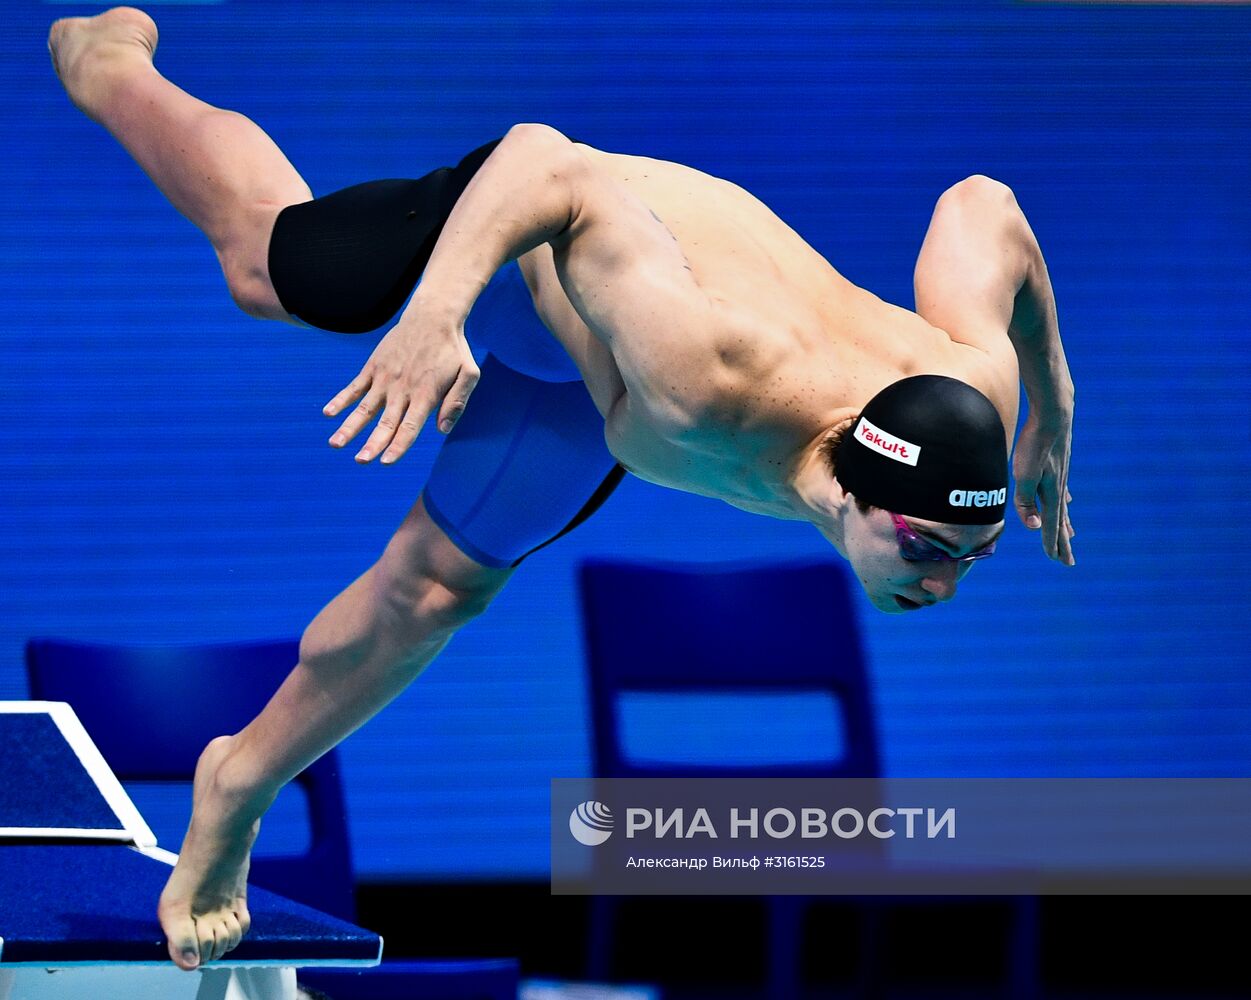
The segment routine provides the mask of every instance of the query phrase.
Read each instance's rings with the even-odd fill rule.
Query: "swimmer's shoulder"
[[[617,179],[635,186],[647,181],[652,185],[670,183],[695,184],[713,189],[732,190],[754,198],[744,189],[724,178],[683,163],[640,154],[607,150],[581,143],[573,144],[596,165],[606,170]]]
[[[1014,355],[991,357],[983,351],[950,337],[945,331],[935,327],[930,327],[944,345],[941,355],[935,354],[929,363],[918,367],[917,372],[921,370],[960,379],[984,394],[996,408],[1008,433],[1009,448],[1016,427],[1020,406],[1019,369]]]

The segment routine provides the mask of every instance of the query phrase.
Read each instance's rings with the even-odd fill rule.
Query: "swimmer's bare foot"
[[[70,98],[76,106],[94,120],[100,121],[101,109],[106,106],[112,87],[121,78],[137,69],[154,72],[153,59],[158,39],[156,24],[146,13],[131,7],[117,7],[91,18],[64,18],[53,23],[49,32],[48,46],[54,67]]]
[[[233,736],[214,739],[199,758],[193,788],[193,816],[177,862],[159,901],[158,914],[172,961],[187,971],[219,958],[237,946],[251,925],[246,899],[246,883],[251,849],[260,826],[260,819],[240,819],[236,802],[218,774],[223,760],[228,756]]]

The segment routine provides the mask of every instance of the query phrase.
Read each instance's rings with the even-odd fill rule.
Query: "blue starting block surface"
[[[156,914],[157,902],[177,857],[157,847],[153,835],[67,704],[44,702],[0,702],[0,995],[5,995],[5,970],[23,967],[172,966]],[[378,935],[251,885],[247,896],[253,926],[240,945],[214,967],[372,966],[380,962],[382,943]]]
[[[67,703],[55,702],[0,702],[0,841],[9,838],[65,838],[75,840],[108,840],[145,847],[155,846],[156,839]]]

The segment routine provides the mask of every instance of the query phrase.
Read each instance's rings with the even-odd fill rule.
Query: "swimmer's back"
[[[635,155],[605,152],[579,143],[578,147],[617,182],[624,184],[657,215],[680,243],[700,285],[715,299],[744,307],[767,301],[784,312],[789,298],[797,306],[831,296],[831,290],[861,291],[843,279],[831,265],[759,199],[736,184],[679,163]]]

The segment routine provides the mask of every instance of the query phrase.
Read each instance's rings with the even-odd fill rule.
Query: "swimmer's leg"
[[[383,708],[426,668],[459,629],[483,612],[512,575],[514,569],[487,567],[466,556],[430,518],[420,498],[375,564],[318,613],[301,638],[298,663],[259,715],[238,733],[212,741],[201,757],[195,777],[193,815],[175,867],[161,896],[158,913],[172,960],[185,969],[218,959],[236,946],[250,924],[245,888],[249,857],[261,817],[285,783]]]
[[[306,183],[266,133],[243,115],[206,104],[163,78],[153,65],[158,30],[150,17],[135,8],[119,7],[92,18],[66,18],[53,23],[48,42],[53,64],[73,103],[115,136],[180,212],[205,233],[215,250],[234,301],[249,315],[294,322],[281,306],[268,275],[266,255],[275,218],[282,208],[313,198]]]

